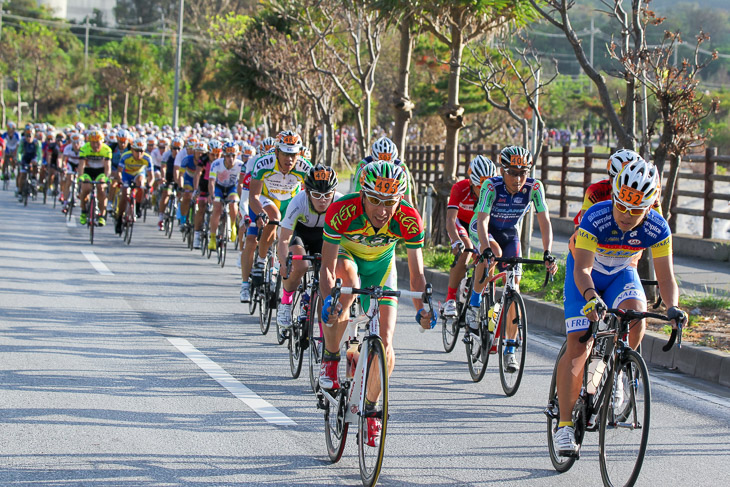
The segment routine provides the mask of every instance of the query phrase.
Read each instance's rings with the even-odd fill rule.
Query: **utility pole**
[[[161,15],[161,34],[162,32],[160,46],[164,48],[165,32],[165,18],[164,11]]]
[[[590,44],[590,64],[595,67],[594,64],[594,38],[595,34],[594,19],[595,18],[591,17],[591,21]],[[593,83],[589,81],[589,93],[593,92],[592,91]]]
[[[85,20],[85,33],[84,56],[84,71],[86,72],[88,68],[88,53],[89,31],[89,22],[88,15]]]
[[[178,125],[178,116],[179,88],[180,80],[181,58],[182,42],[183,24],[184,0],[180,0],[179,11],[179,18],[177,34],[177,47],[175,69],[174,92],[173,118],[172,123],[173,128]]]

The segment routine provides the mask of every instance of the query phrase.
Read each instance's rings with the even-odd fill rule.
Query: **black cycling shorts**
[[[321,254],[322,250],[323,234],[323,227],[309,227],[305,226],[300,223],[296,225],[291,239],[288,245],[296,245],[303,246],[307,255]]]

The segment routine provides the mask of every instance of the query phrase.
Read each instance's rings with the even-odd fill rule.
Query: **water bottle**
[[[359,357],[359,343],[356,338],[350,341],[346,354],[347,365],[346,372],[346,376],[349,380],[354,377]]]
[[[467,285],[467,279],[463,278],[460,283],[459,288],[457,295],[460,302],[464,303],[468,302],[469,294],[469,289]]]
[[[500,303],[496,303],[493,307],[489,309],[488,314],[489,321],[488,322],[488,328],[490,332],[494,332],[500,312],[501,307]]]
[[[305,320],[306,320],[307,315],[309,310],[309,306],[310,298],[308,294],[309,293],[303,292],[301,296],[300,305],[301,312],[300,313],[300,319]]]
[[[589,365],[587,379],[587,392],[590,394],[595,394],[597,388],[601,381],[603,374],[605,370],[606,364],[603,360],[601,356],[591,358]]]

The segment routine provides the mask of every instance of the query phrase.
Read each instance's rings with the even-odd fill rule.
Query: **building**
[[[108,25],[112,26],[116,25],[116,21],[113,10],[116,4],[116,0],[38,0],[39,5],[45,5],[52,9],[57,17],[80,22],[86,17],[92,15],[95,9],[99,10],[103,16],[103,21]]]

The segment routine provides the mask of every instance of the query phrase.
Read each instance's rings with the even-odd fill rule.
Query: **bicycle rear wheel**
[[[500,380],[504,391],[507,396],[512,396],[517,392],[523,375],[526,354],[527,334],[527,328],[526,313],[524,303],[520,295],[515,293],[505,300],[505,305],[502,311],[501,330],[498,350],[499,358]],[[510,310],[514,316],[512,323],[516,328],[516,336],[514,339],[514,354],[517,364],[517,368],[508,368],[504,354],[504,350],[507,346],[506,342],[508,330],[508,317]]]
[[[264,286],[259,286],[258,290],[256,293],[257,299],[258,299],[260,327],[262,334],[265,335],[268,333],[270,326],[270,319],[271,313],[269,307],[269,294],[265,288],[265,283]]]
[[[313,392],[317,392],[323,349],[324,351],[324,339],[319,319],[319,313],[318,309],[320,301],[319,292],[314,292],[310,299],[310,305],[308,322],[309,352],[309,373],[310,385]]]
[[[254,314],[256,310],[257,300],[257,294],[251,285],[249,288],[250,290],[250,299],[248,303],[248,307],[249,315],[253,315]]]
[[[461,315],[461,303],[457,303],[457,318],[447,318],[442,315],[441,319],[442,325],[442,340],[445,352],[448,353],[452,352],[455,347],[459,333],[460,326],[459,325],[459,319]]]
[[[89,234],[90,244],[93,245],[94,241],[94,235],[96,220],[95,208],[96,204],[95,199],[92,195],[89,200],[89,211],[88,218]]]
[[[557,377],[558,365],[566,350],[567,342],[563,345],[556,359],[550,385],[548,401],[548,405],[545,411],[547,418],[547,439],[550,458],[552,464],[556,471],[562,473],[568,471],[576,461],[576,457],[566,457],[558,455],[558,447],[554,439],[554,435],[557,431],[559,423],[559,408],[556,383]]]
[[[643,462],[649,435],[651,394],[648,372],[644,361],[639,354],[632,350],[626,350],[622,360],[611,374],[606,385],[606,394],[601,410],[599,429],[599,455],[602,478],[605,486],[633,486],[639,475]]]
[[[325,427],[325,437],[328,454],[332,463],[338,462],[341,458],[346,442],[349,424],[345,422],[345,416],[347,409],[347,403],[346,398],[347,390],[343,388],[332,394],[338,400],[336,405],[325,399],[325,411],[324,415]]]
[[[367,358],[368,362],[365,366],[364,387],[364,397],[372,399],[379,396],[376,406],[373,410],[364,410],[359,417],[358,438],[358,448],[361,479],[365,487],[375,486],[382,467],[387,429],[388,413],[388,378],[386,365],[385,348],[380,338],[376,337],[367,340],[368,351]],[[380,427],[379,437],[374,437],[372,423],[379,421]]]
[[[470,336],[470,340],[466,342],[466,348],[469,371],[473,381],[478,382],[482,380],[485,374],[489,358],[489,350],[491,349],[494,337],[494,333],[489,331],[487,326],[489,303],[489,299],[483,299],[479,314],[479,326],[476,332],[472,330]]]
[[[292,375],[294,379],[298,378],[301,372],[303,361],[303,342],[306,338],[306,332],[308,325],[306,320],[300,320],[301,314],[297,312],[301,306],[301,292],[298,288],[295,292],[291,303],[292,315],[291,325],[289,333],[289,345],[288,343],[290,368]]]

